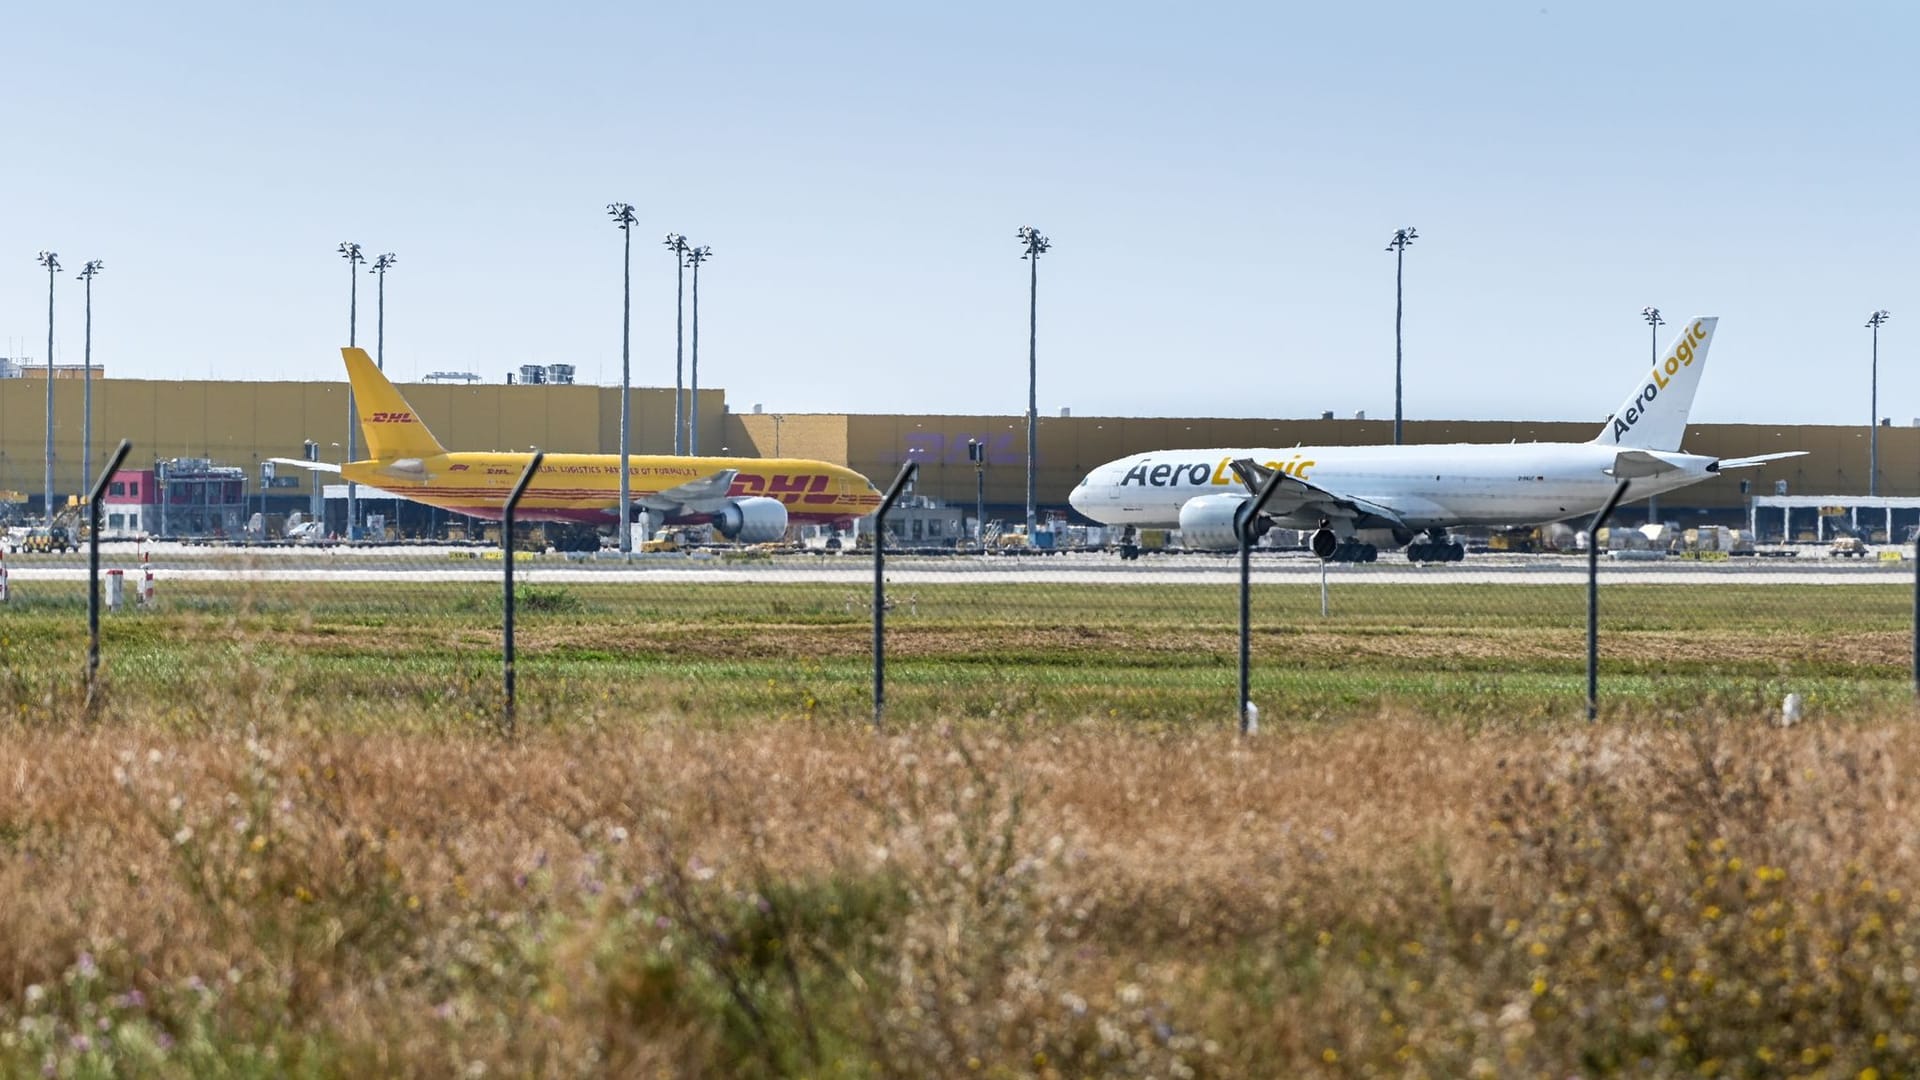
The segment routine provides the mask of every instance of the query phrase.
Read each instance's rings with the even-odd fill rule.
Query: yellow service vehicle
[[[77,550],[77,546],[67,528],[59,525],[48,527],[38,527],[30,530],[20,545],[20,552],[40,553],[65,552]]]

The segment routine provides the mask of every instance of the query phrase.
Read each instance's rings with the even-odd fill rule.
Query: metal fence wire
[[[716,544],[669,532],[648,532],[632,553],[551,550],[535,531],[477,523],[464,539],[389,537],[386,542],[336,543],[284,538],[239,545],[117,537],[89,527],[84,551],[28,549],[13,535],[0,543],[0,656],[14,700],[30,704],[62,686],[115,703],[187,708],[205,679],[241,674],[261,686],[260,699],[313,694],[350,716],[413,700],[453,723],[556,715],[648,713],[911,723],[931,718],[1088,719],[1187,725],[1325,720],[1405,708],[1439,716],[1604,717],[1612,709],[1777,709],[1792,694],[1806,709],[1905,704],[1920,688],[1920,593],[1912,544],[1715,551],[1706,531],[1663,547],[1663,531],[1594,518],[1558,553],[1477,541],[1459,562],[1438,547],[1343,560],[1331,535],[1293,534],[1237,523],[1238,551],[1194,553],[1163,543],[1126,559],[1114,548],[1048,551],[986,543],[979,530],[909,531],[910,464],[857,534],[794,536],[776,544]],[[101,484],[87,503],[96,521]]]

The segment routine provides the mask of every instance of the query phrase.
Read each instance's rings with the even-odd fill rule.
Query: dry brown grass
[[[795,723],[721,732],[675,722],[586,717],[570,729],[501,737],[329,733],[321,716],[284,715],[236,696],[230,724],[194,726],[119,715],[96,727],[14,722],[0,738],[0,1070],[157,1074],[1066,1075],[1214,1076],[1329,1075],[1902,1075],[1920,1052],[1912,1001],[1920,980],[1919,864],[1910,836],[1920,785],[1920,734],[1906,714],[1775,729],[1756,718],[1698,715],[1590,727],[1466,728],[1404,715],[1241,741],[1222,731],[1141,734],[1117,725],[923,730],[896,736]]]

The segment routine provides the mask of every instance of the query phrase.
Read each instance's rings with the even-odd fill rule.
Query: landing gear
[[[1431,541],[1411,543],[1406,549],[1408,561],[1416,563],[1457,563],[1464,559],[1465,551],[1464,546],[1456,542],[1447,541],[1442,537]]]
[[[1377,561],[1379,551],[1375,545],[1368,543],[1361,543],[1349,540],[1338,543],[1329,561],[1335,562],[1370,563]]]
[[[546,542],[558,553],[592,553],[600,550],[601,540],[598,531],[590,526],[553,523],[546,528]]]

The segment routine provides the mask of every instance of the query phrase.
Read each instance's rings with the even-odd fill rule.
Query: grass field
[[[1237,602],[1230,586],[1053,586],[984,584],[896,589],[888,636],[889,713],[899,720],[994,716],[1054,720],[1125,716],[1137,724],[1217,721],[1235,710]],[[871,635],[863,588],[784,583],[681,586],[538,586],[521,591],[518,673],[528,718],[564,718],[584,707],[687,714],[862,718],[871,707]],[[473,585],[239,585],[169,584],[158,611],[109,615],[103,633],[106,678],[118,697],[191,709],[208,671],[243,669],[283,694],[319,696],[347,716],[400,699],[431,706],[451,700],[486,711],[484,684],[498,670],[500,603],[496,587]],[[1315,589],[1267,587],[1255,592],[1254,697],[1276,719],[1338,719],[1395,705],[1442,717],[1482,715],[1493,702],[1509,717],[1572,716],[1584,707],[1584,592],[1576,586],[1434,585],[1339,590],[1330,618],[1320,617]],[[1610,586],[1603,590],[1602,694],[1609,707],[1687,706],[1706,700],[1749,712],[1796,690],[1817,706],[1850,707],[1899,700],[1909,691],[1912,587],[1889,583],[1840,586]],[[19,597],[0,616],[0,663],[25,690],[73,684],[82,671],[85,629],[80,585]]]
[[[890,619],[890,735],[867,729],[869,625],[844,588],[528,589],[521,618],[523,723],[499,729],[497,593],[463,587],[173,588],[159,610],[107,617],[105,705],[87,720],[79,681],[85,637],[80,593],[17,595],[0,624],[0,1076],[449,1076],[1909,1076],[1920,1057],[1920,858],[1909,838],[1920,788],[1920,743],[1906,669],[1911,592],[1879,586],[1607,590],[1603,724],[1582,723],[1582,597],[1576,588],[1348,589],[1323,623],[1314,595],[1258,594],[1255,687],[1267,720],[1258,739],[1232,736],[1233,593],[1208,587],[907,589]],[[1785,730],[1769,722],[1785,689],[1809,695],[1808,722]]]

